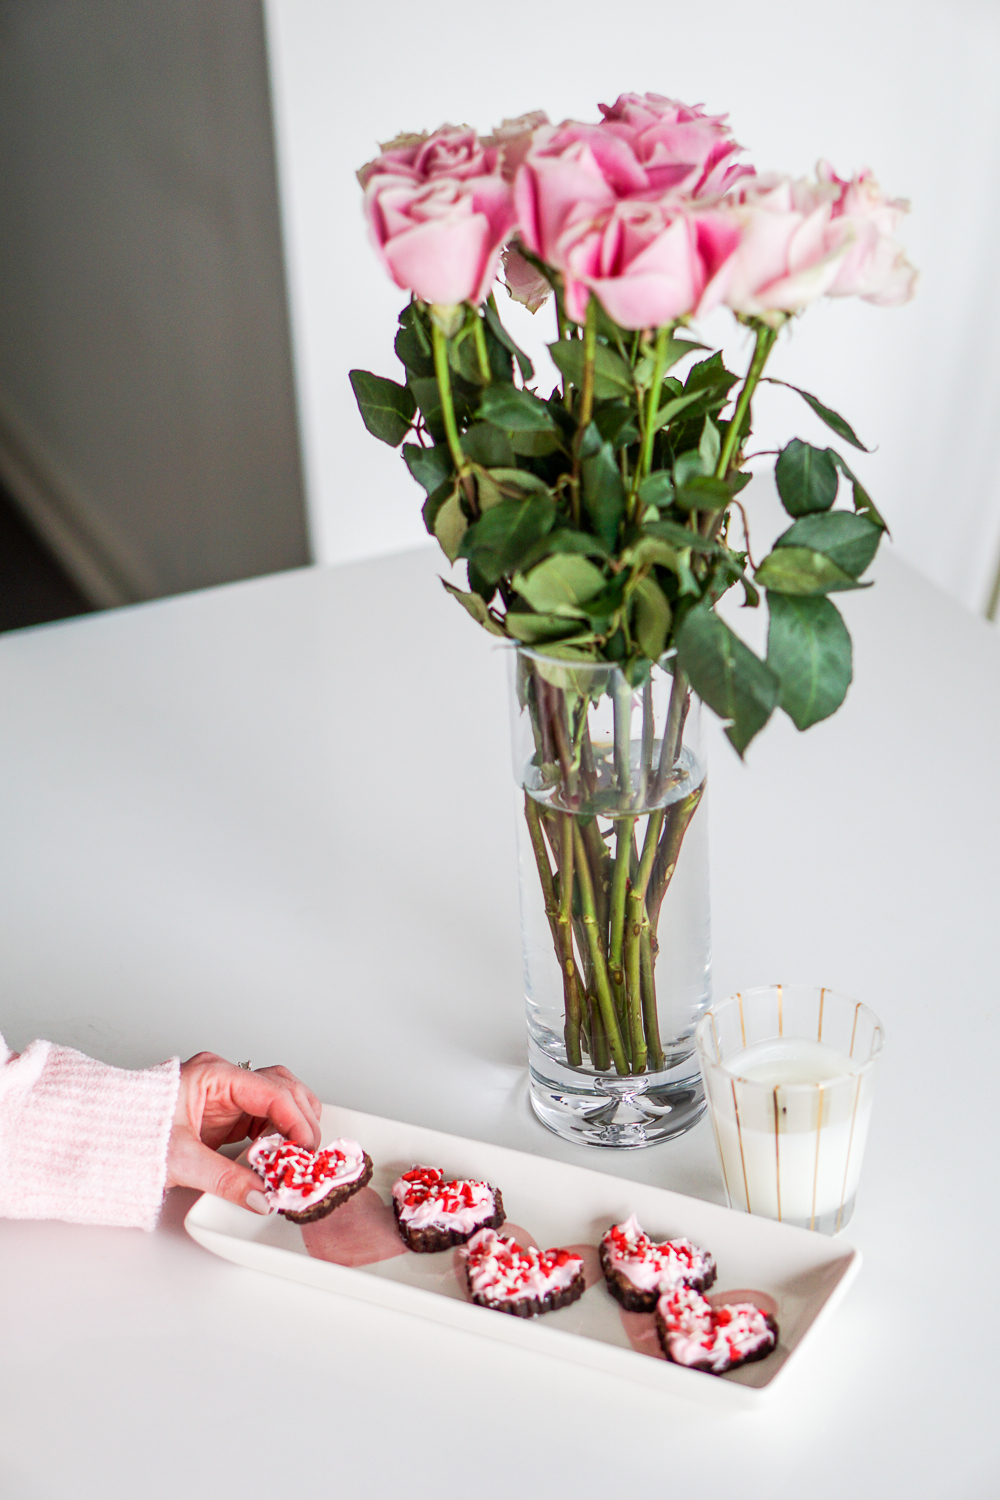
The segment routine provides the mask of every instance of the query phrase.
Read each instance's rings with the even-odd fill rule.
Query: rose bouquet
[[[743,492],[752,402],[781,329],[817,298],[853,295],[885,307],[910,298],[916,277],[895,237],[906,203],[886,198],[867,170],[845,181],[823,162],[812,180],[758,174],[746,163],[724,119],[655,95],[626,94],[591,124],[526,115],[482,139],[465,127],[397,138],[359,173],[370,231],[387,271],[409,295],[394,343],[404,382],[354,370],[350,378],[366,427],[395,447],[426,494],[422,517],[451,563],[465,561],[468,586],[444,585],[481,627],[518,645],[517,689],[532,732],[524,811],[562,986],[564,1060],[630,1075],[663,1068],[688,1044],[694,1020],[661,1038],[654,978],[659,913],[705,778],[683,745],[692,693],[721,716],[740,755],[779,705],[802,730],[836,711],[851,681],[851,641],[831,594],[861,587],[886,525],[840,450],[792,438],[776,457],[776,487],[792,523],[754,567]],[[494,289],[500,266],[508,294],[532,310],[553,296],[559,337],[548,347],[562,382],[547,395],[535,388],[533,367],[501,322]],[[747,370],[740,375],[686,330],[717,307],[728,307],[753,338]],[[752,609],[766,596],[769,619],[766,658],[750,649],[715,610],[734,585]],[[803,390],[807,405],[849,449],[864,447],[846,421]],[[607,700],[611,727],[598,744],[592,715]],[[657,724],[654,685],[659,676],[670,685]],[[841,479],[850,490],[850,505],[836,505]],[[632,739],[632,706],[642,723]]]

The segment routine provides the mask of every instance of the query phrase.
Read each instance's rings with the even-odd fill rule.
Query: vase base
[[[577,1144],[616,1149],[637,1149],[660,1144],[691,1129],[705,1111],[706,1103],[700,1074],[687,1072],[691,1062],[668,1072],[628,1077],[592,1075],[567,1067],[546,1056],[539,1048],[529,1045],[530,1100],[534,1113],[546,1127],[561,1138]]]

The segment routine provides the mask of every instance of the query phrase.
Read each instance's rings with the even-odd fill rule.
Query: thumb
[[[174,1185],[182,1185],[210,1193],[232,1203],[262,1214],[270,1213],[265,1193],[265,1184],[249,1167],[237,1163],[206,1146],[191,1133],[184,1132],[181,1139],[175,1138],[171,1145],[170,1176]]]

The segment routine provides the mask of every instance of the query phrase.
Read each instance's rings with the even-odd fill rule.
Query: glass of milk
[[[829,989],[802,985],[774,985],[747,990],[710,1007],[697,1024],[695,1039],[730,1206],[829,1234],[837,1233],[852,1217],[871,1113],[875,1071],[884,1040],[883,1027],[869,1007]]]

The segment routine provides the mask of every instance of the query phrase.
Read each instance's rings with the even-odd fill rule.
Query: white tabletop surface
[[[157,1233],[18,1222],[0,1223],[0,1494],[7,1500],[296,1494],[423,1497],[642,1494],[711,1497],[991,1497],[1000,1490],[999,1321],[994,1277],[1000,1221],[998,902],[1000,895],[1000,637],[888,556],[876,590],[848,599],[857,677],[844,710],[804,736],[776,721],[740,764],[725,743],[713,744],[710,803],[716,995],[778,978],[816,980],[865,998],[885,1021],[888,1040],[856,1216],[846,1235],[866,1256],[860,1279],[835,1318],[800,1355],[798,1381],[757,1411],[721,1411],[229,1265],[193,1244],[181,1227],[192,1193],[171,1193]],[[435,583],[436,554],[424,551],[341,569],[294,573],[0,638],[0,1028],[15,1047],[41,1034],[130,1067],[208,1047],[235,1059],[286,1063],[326,1099],[723,1200],[709,1125],[654,1151],[613,1155],[564,1145],[533,1120],[526,1101],[517,898],[503,660]]]

